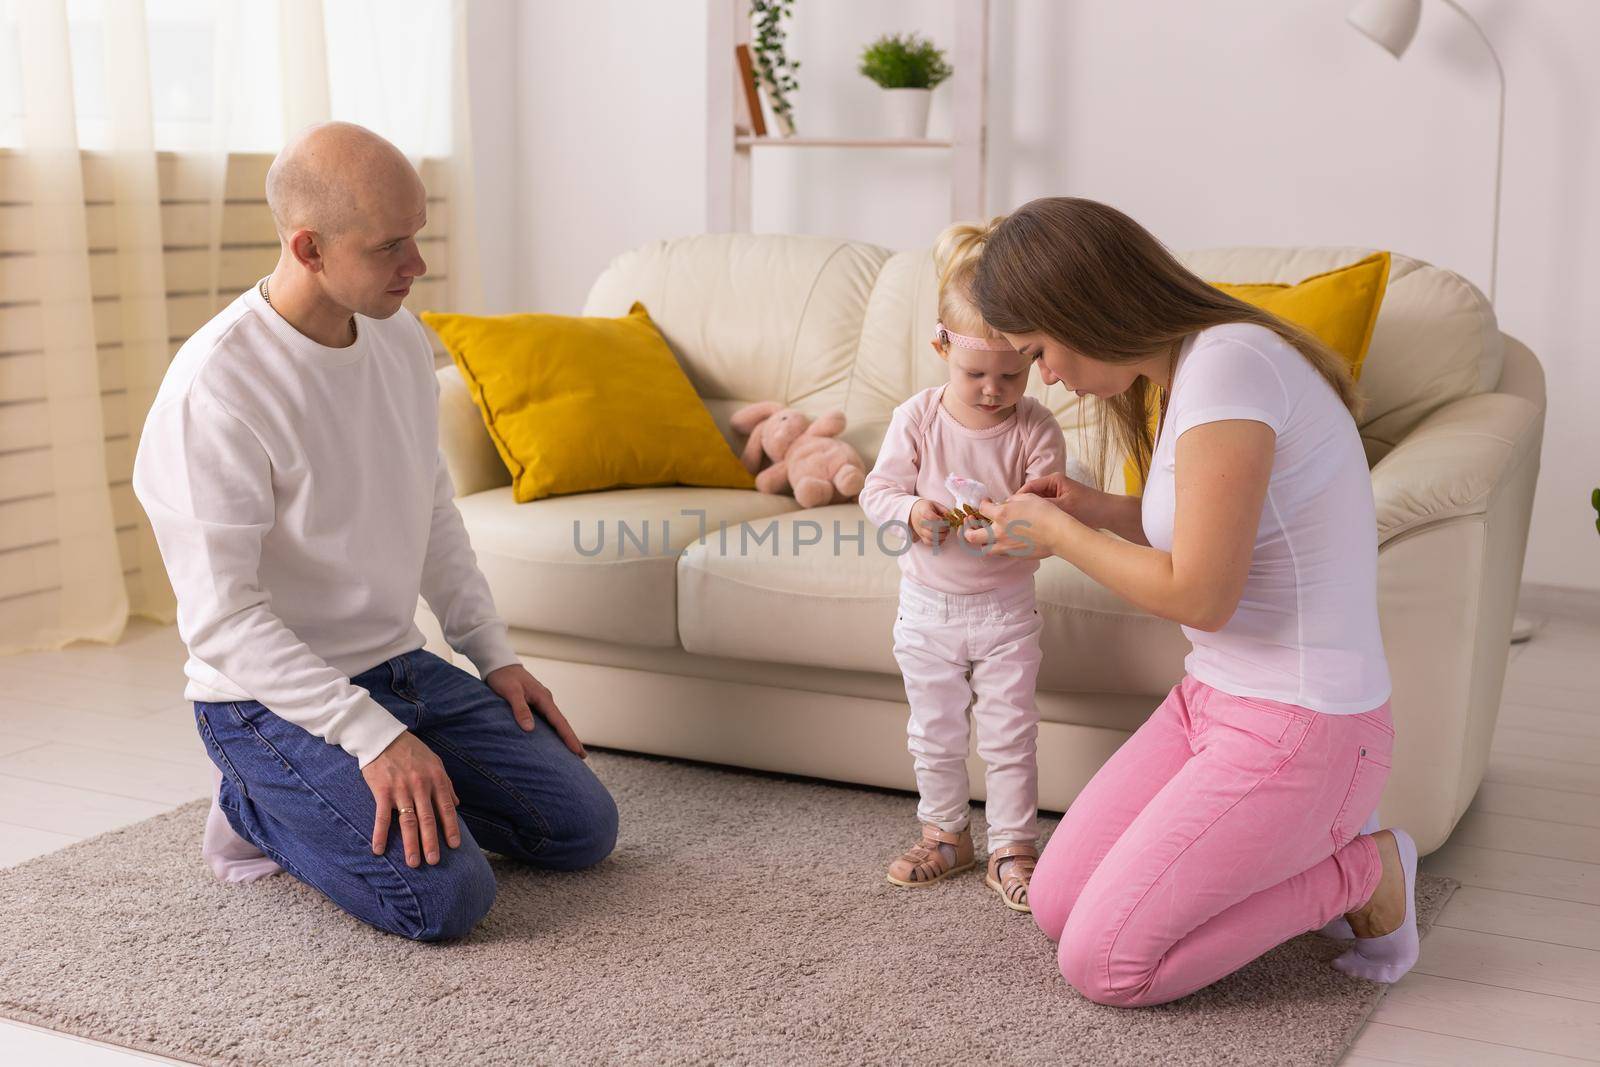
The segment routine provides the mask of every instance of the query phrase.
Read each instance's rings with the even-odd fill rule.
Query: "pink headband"
[[[989,351],[1014,351],[1013,346],[1002,338],[993,340],[955,333],[945,328],[942,322],[936,322],[935,339],[939,342],[969,349]]]

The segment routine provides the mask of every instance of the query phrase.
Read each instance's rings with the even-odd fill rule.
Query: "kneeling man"
[[[176,355],[145,424],[135,464],[133,486],[150,519],[178,601],[178,630],[188,649],[186,695],[219,779],[204,851],[220,877],[242,881],[282,867],[366,923],[413,939],[464,936],[489,909],[496,887],[482,848],[548,869],[577,869],[603,860],[615,843],[618,811],[550,694],[518,661],[472,552],[437,441],[437,388],[426,330],[401,304],[425,268],[415,237],[426,221],[426,193],[414,169],[394,146],[361,127],[333,122],[301,133],[272,163],[265,192],[282,242],[278,266],[195,334]],[[483,681],[427,652],[413,619],[420,594],[438,617],[450,645],[473,662]]]

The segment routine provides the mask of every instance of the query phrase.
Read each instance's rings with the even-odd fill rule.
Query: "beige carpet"
[[[1055,971],[1052,948],[1027,918],[1002,909],[974,874],[928,892],[896,891],[882,880],[883,863],[914,833],[914,802],[908,796],[598,752],[594,764],[620,800],[623,833],[615,856],[591,872],[546,876],[496,861],[501,893],[488,919],[466,942],[420,946],[361,927],[286,875],[238,888],[213,883],[196,855],[204,810],[198,803],[0,873],[0,1015],[200,1063],[399,1064],[752,1063],[1333,1064],[1377,1001],[1381,989],[1340,975],[1326,964],[1338,948],[1312,934],[1296,940],[1208,990],[1163,1008],[1125,1011],[1093,1005],[1066,986]],[[1424,878],[1422,916],[1431,922],[1454,886]]]

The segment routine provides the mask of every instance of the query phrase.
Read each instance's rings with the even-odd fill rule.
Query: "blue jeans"
[[[398,824],[392,828],[386,853],[374,856],[370,844],[376,804],[353,756],[273,714],[259,702],[195,703],[196,722],[209,754],[223,775],[217,802],[235,830],[296,877],[363,922],[407,938],[426,941],[465,936],[488,911],[497,889],[484,848],[546,870],[573,870],[599,863],[614,847],[618,822],[616,803],[585,762],[568,750],[545,719],[530,734],[518,727],[506,702],[478,678],[421,649],[394,658],[352,678],[439,757],[460,799],[461,846],[451,850],[441,839],[440,863],[408,868]]]

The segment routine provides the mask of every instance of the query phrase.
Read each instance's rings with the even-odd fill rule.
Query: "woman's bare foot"
[[[1403,924],[1407,916],[1406,879],[1399,849],[1393,834],[1387,830],[1381,830],[1371,836],[1379,851],[1382,867],[1381,879],[1370,900],[1361,908],[1346,915],[1356,938],[1374,938],[1393,932]]]

